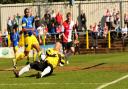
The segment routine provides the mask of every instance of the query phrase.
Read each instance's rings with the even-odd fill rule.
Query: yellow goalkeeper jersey
[[[51,48],[46,51],[50,51],[50,53],[51,54],[47,55],[46,59],[48,63],[52,65],[54,69],[58,64],[59,60],[59,52],[55,50],[52,48]]]

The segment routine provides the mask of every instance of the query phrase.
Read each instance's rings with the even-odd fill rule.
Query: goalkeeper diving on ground
[[[41,72],[38,72],[36,77],[39,78],[41,78],[45,76],[50,75],[54,72],[53,71],[57,66],[58,65],[63,65],[65,62],[64,57],[65,59],[64,55],[60,52],[60,50],[62,46],[60,42],[56,42],[55,47],[54,48],[50,48],[46,50],[46,55],[42,54],[40,58],[40,61],[36,61],[25,66],[21,69],[18,71],[15,69],[13,71],[15,75],[15,77],[19,77],[26,72],[27,72],[31,69],[35,69],[36,70]]]

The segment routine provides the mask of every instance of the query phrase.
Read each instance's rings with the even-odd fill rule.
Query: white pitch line
[[[11,85],[15,86],[19,85],[17,86],[30,85],[59,85],[57,84],[63,85],[61,84],[70,85],[80,85],[91,84],[89,85],[94,84],[96,85],[103,84],[105,83],[2,83],[4,84],[0,84],[0,86],[6,86],[4,85],[10,86]]]
[[[95,89],[102,89],[108,86],[116,83],[124,79],[128,78],[128,75],[126,75],[113,81],[108,83],[106,83],[102,85]]]

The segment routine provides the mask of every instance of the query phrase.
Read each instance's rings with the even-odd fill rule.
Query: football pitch
[[[12,71],[12,60],[10,59],[0,59],[0,89],[128,89],[128,54],[127,52],[123,52],[122,53],[118,53],[98,54],[92,54],[80,55],[76,55],[71,57],[70,63],[68,66],[67,64],[63,67],[59,67],[55,69],[54,73],[50,76],[42,78],[36,79],[34,75],[38,73],[36,72],[38,71],[32,70],[30,72],[23,74],[21,77],[17,78],[16,79]],[[22,60],[18,62],[18,68],[21,68],[26,62],[26,60]]]

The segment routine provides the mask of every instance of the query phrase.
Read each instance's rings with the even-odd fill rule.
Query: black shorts
[[[33,69],[40,71],[45,71],[43,70],[49,66],[51,67],[51,70],[49,74],[51,74],[53,71],[53,66],[46,61],[44,62],[40,62],[36,61],[32,63],[30,63],[30,67]]]
[[[70,42],[66,42],[68,43],[63,42],[62,44],[64,49],[71,49],[69,48],[73,47],[73,42],[72,41]]]

